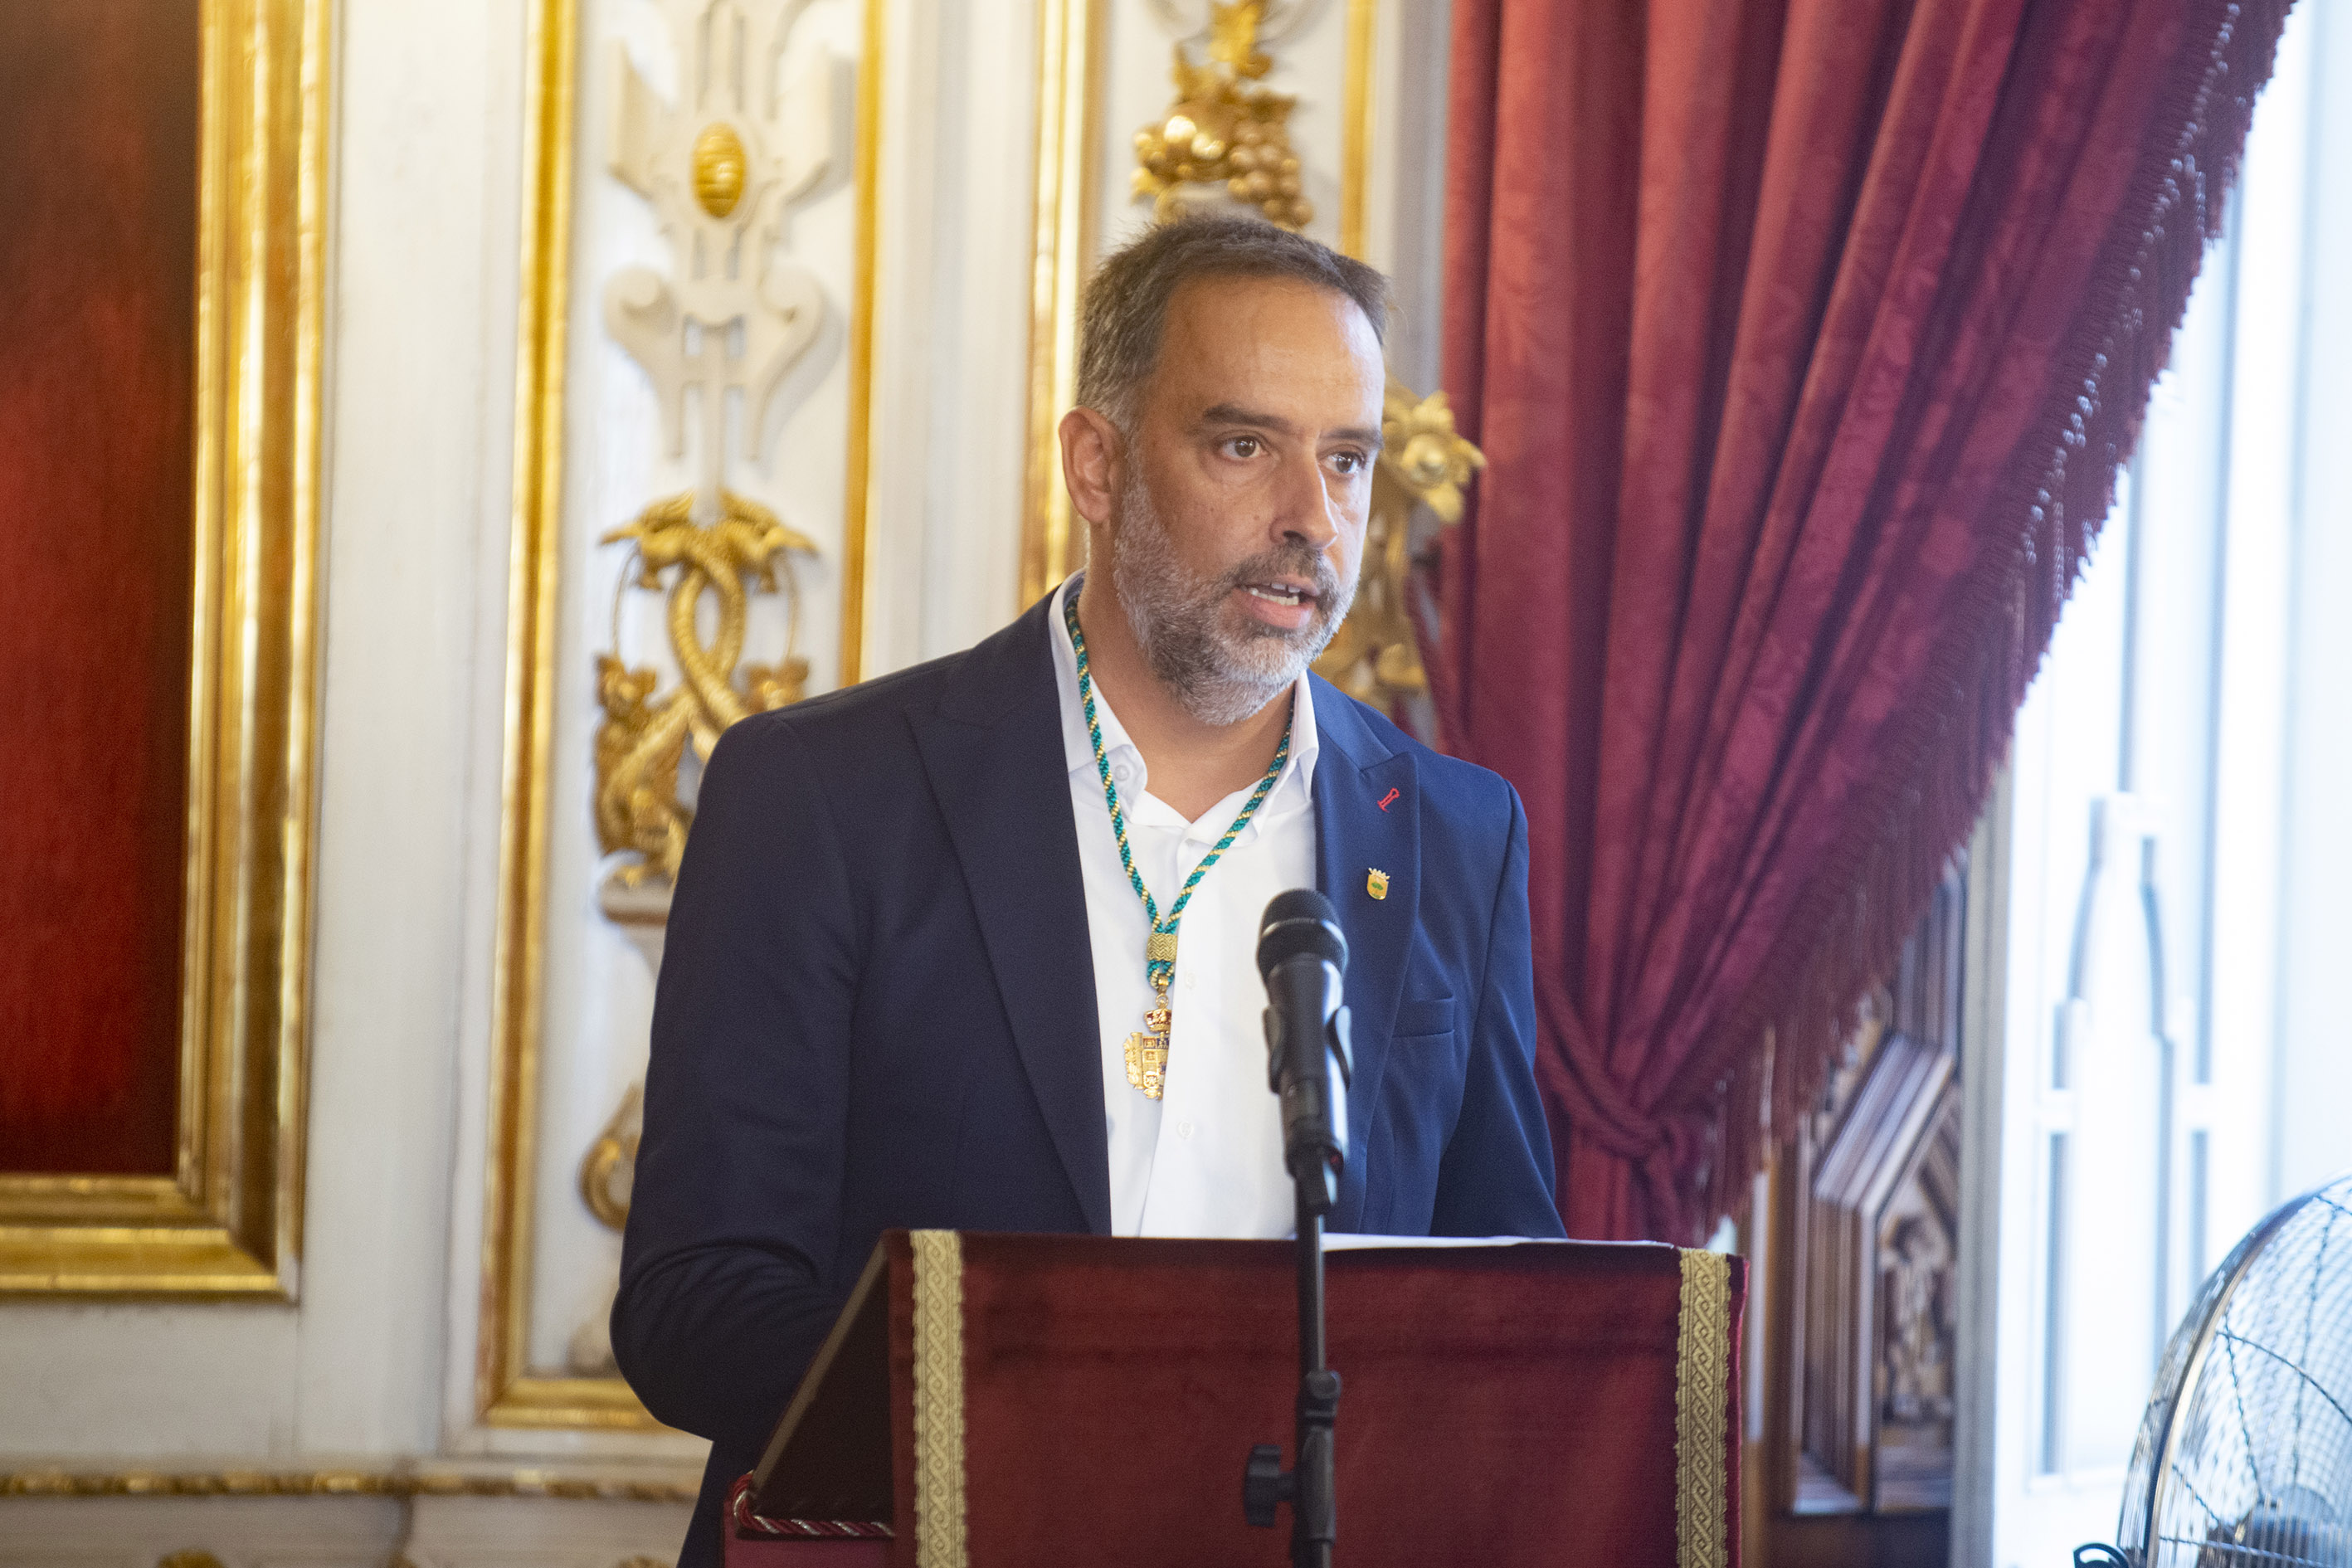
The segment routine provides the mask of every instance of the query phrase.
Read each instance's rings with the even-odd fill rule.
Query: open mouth
[[[1244,591],[1263,601],[1285,607],[1296,607],[1304,603],[1311,603],[1317,596],[1313,589],[1293,584],[1276,583],[1241,584]]]

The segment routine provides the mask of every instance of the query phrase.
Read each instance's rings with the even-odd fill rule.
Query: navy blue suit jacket
[[[715,1442],[686,1561],[716,1563],[718,1508],[730,1481],[749,1468],[886,1226],[1104,1234],[1110,1212],[1099,1024],[1052,650],[1044,603],[968,652],[735,724],[709,761],[669,920],[613,1342],[623,1373],[656,1416]],[[1534,1081],[1526,821],[1515,791],[1496,775],[1431,751],[1319,679],[1313,682],[1320,750],[1313,779],[1318,882],[1347,931],[1354,1065],[1348,1160],[1329,1228],[1393,1234],[1559,1236],[1549,1140]],[[1366,888],[1372,868],[1390,874],[1384,900]]]

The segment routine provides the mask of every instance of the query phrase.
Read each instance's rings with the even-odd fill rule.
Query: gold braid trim
[[[967,1568],[962,1300],[960,1237],[951,1230],[912,1231],[914,1489],[917,1568]]]
[[[1726,1463],[1729,1363],[1728,1259],[1717,1252],[1681,1250],[1676,1414],[1676,1507],[1679,1568],[1728,1568]]]
[[[695,1501],[699,1484],[688,1479],[666,1480],[573,1475],[529,1469],[493,1473],[360,1469],[297,1471],[231,1470],[206,1472],[142,1471],[83,1472],[52,1469],[0,1473],[0,1498],[193,1497],[520,1497],[577,1500],[674,1503]]]

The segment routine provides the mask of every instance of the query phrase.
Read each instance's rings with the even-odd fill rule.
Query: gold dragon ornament
[[[632,852],[638,858],[613,873],[622,887],[675,879],[692,813],[679,799],[677,775],[687,743],[705,761],[725,728],[751,713],[782,707],[803,696],[809,663],[792,651],[798,621],[797,587],[787,554],[816,552],[813,541],[782,524],[770,510],[731,491],[720,490],[720,516],[707,525],[692,521],[690,493],[655,502],[632,522],[604,535],[604,542],[634,542],[637,571],[625,574],[615,597],[614,652],[597,657],[598,696],[606,716],[596,736],[595,814],[600,847],[604,853]],[[658,591],[670,573],[667,620],[669,643],[682,679],[665,693],[652,667],[630,668],[618,655],[619,600],[630,586]],[[744,664],[739,688],[736,669],[745,646],[751,592],[783,593],[790,626],[784,658],[774,665]],[[706,645],[697,621],[704,595],[715,595],[719,615],[716,638]]]
[[[1277,226],[1297,231],[1313,219],[1314,208],[1303,196],[1302,165],[1288,143],[1287,120],[1297,100],[1248,85],[1267,74],[1273,61],[1256,47],[1264,13],[1263,0],[1238,0],[1234,4],[1213,4],[1208,62],[1196,67],[1188,58],[1182,41],[1175,45],[1172,75],[1178,100],[1161,120],[1137,132],[1134,143],[1139,163],[1132,179],[1136,197],[1155,197],[1154,221],[1166,221],[1180,209],[1178,186],[1223,182],[1233,198],[1249,204]]]
[[[1355,698],[1393,713],[1398,701],[1426,691],[1427,677],[1419,657],[1410,598],[1413,563],[1411,535],[1414,507],[1424,503],[1445,526],[1460,521],[1464,508],[1463,488],[1486,461],[1477,447],[1458,434],[1444,392],[1421,398],[1391,380],[1384,396],[1382,452],[1376,465],[1358,597],[1347,619],[1315,665],[1317,671]]]

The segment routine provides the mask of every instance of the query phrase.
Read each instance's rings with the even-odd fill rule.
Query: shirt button
[[[1194,1123],[1188,1120],[1180,1122],[1177,1129],[1180,1139],[1189,1140],[1193,1136],[1194,1129]]]
[[[1130,783],[1133,777],[1133,769],[1128,764],[1123,763],[1114,765],[1111,771],[1116,781],[1122,784]]]
[[[1182,976],[1181,984],[1183,988],[1190,991],[1197,988],[1197,974],[1192,972],[1188,972]]]

